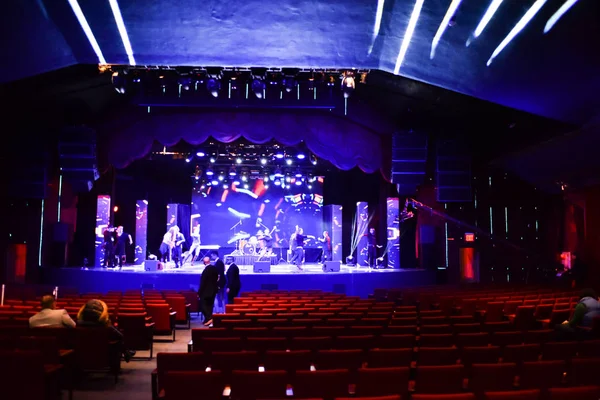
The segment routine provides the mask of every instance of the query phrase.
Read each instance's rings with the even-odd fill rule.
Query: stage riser
[[[435,284],[435,271],[427,270],[397,270],[367,273],[283,274],[264,274],[242,275],[242,291],[259,290],[275,286],[280,290],[299,290],[312,289],[328,291],[366,298],[376,288],[416,287]],[[153,272],[124,272],[99,270],[63,269],[53,269],[45,268],[41,270],[43,275],[43,283],[55,286],[75,287],[82,292],[106,292],[110,290],[119,290],[138,289],[147,284],[152,284],[157,289],[165,290],[198,289],[200,274]]]

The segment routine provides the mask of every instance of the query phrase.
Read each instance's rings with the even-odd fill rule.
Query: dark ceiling
[[[6,82],[75,64],[97,64],[99,60],[71,5],[78,5],[105,61],[112,64],[158,65],[302,67],[352,67],[378,69],[393,73],[398,69],[397,60],[415,5],[422,3],[422,9],[404,59],[398,71],[400,75],[513,108],[571,123],[582,125],[596,115],[600,107],[600,54],[597,50],[600,46],[600,2],[592,0],[503,0],[479,38],[466,45],[493,0],[383,0],[313,1],[281,0],[274,2],[251,0],[221,1],[159,0],[9,0],[3,4],[3,62],[0,68],[0,80]],[[497,47],[534,4],[543,6],[524,29],[494,60],[489,67],[486,63]],[[430,59],[432,42],[451,4],[460,4],[441,37],[434,58]],[[120,10],[133,56],[128,56],[113,10]],[[545,35],[544,26],[565,3],[575,3]]]

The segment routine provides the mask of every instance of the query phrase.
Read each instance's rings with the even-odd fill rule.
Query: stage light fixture
[[[300,178],[303,176],[302,171],[299,169],[297,169],[295,175],[295,177]]]
[[[210,168],[209,167],[206,171],[206,175],[208,176],[212,176],[214,175],[214,171]]]
[[[236,176],[237,174],[235,167],[231,167],[229,171],[229,176]]]
[[[275,158],[279,159],[283,159],[285,155],[284,154],[283,152],[279,151],[275,154]]]
[[[377,268],[381,268],[385,267],[384,262],[384,258],[382,257],[380,257],[376,259],[376,266]]]
[[[219,173],[218,179],[219,181],[223,181],[225,178],[223,173],[221,173],[223,172]]]
[[[296,186],[297,185],[298,186],[302,185],[302,180],[298,179],[295,181]]]
[[[126,90],[126,75],[125,77],[126,72],[124,71],[120,73],[116,71],[112,74],[111,80],[114,87],[118,94],[125,94]]]
[[[212,180],[211,183],[213,185],[218,185],[219,181],[218,183],[218,180]]]
[[[288,166],[292,165],[293,162],[292,159],[286,159],[286,163]]]
[[[287,93],[291,93],[293,91],[297,84],[296,80],[294,76],[285,76],[283,80],[283,84]]]
[[[289,184],[285,186],[286,189],[290,189],[290,185]]]
[[[275,179],[274,184],[277,186],[281,186],[281,180],[279,179]]]
[[[191,162],[191,157],[188,157],[184,160],[188,163]]]
[[[317,165],[317,160],[316,156],[311,154],[310,157],[310,158],[312,165]]]
[[[305,154],[303,153],[298,153],[297,156],[297,158],[301,160],[305,159]]]
[[[205,153],[201,151],[200,151],[196,153],[196,156],[200,157],[204,157],[205,155]]]
[[[266,96],[265,95],[266,86],[263,80],[258,78],[259,77],[255,77],[252,82],[252,90],[255,95],[258,99],[262,99]]]
[[[244,189],[249,189],[249,185],[247,184],[245,184],[243,185]]]
[[[240,185],[240,181],[236,180],[234,180],[233,183],[233,185],[238,186]]]
[[[274,175],[276,178],[280,178],[284,177],[284,176],[280,168],[277,168]]]
[[[291,181],[291,177],[290,176],[286,176],[285,178],[285,182],[289,183]]]
[[[309,188],[307,189],[312,189],[312,185],[309,184],[307,187]]]
[[[266,165],[267,163],[267,159],[263,158],[260,160],[260,162],[262,165]]]
[[[242,159],[238,157],[236,160],[237,165],[238,164],[240,164],[244,161]]]
[[[192,79],[189,75],[185,74],[182,74],[178,79],[178,83],[180,90],[182,90],[189,91],[192,85]]]
[[[211,77],[207,81],[207,82],[206,86],[208,91],[213,97],[217,98],[221,89],[221,84],[219,80]]]
[[[346,265],[349,266],[356,266],[356,260],[354,256],[350,255],[351,256],[346,257]]]
[[[211,162],[209,163],[215,163],[216,161],[217,160],[213,157],[211,157],[209,161]]]

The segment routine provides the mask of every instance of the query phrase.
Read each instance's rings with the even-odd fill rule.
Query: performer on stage
[[[174,246],[175,242],[175,230],[172,226],[165,234],[159,250],[161,254],[161,262],[165,263],[171,260],[171,251]]]
[[[115,253],[118,260],[118,265],[121,269],[126,261],[126,246],[134,244],[132,238],[130,234],[124,232],[123,226],[118,226],[116,232],[116,240]]]
[[[273,244],[273,239],[271,233],[273,231],[269,231],[269,229],[265,229],[262,233],[258,238],[261,244],[261,250],[259,254],[261,257],[264,256],[269,256],[272,254]]]
[[[175,264],[175,268],[179,268],[182,264],[182,246],[185,241],[185,237],[180,231],[178,225],[174,227],[174,233],[175,237],[174,241],[174,245],[172,249],[172,257]]]
[[[226,287],[227,299],[227,304],[233,304],[235,299],[239,294],[241,287],[240,273],[239,268],[234,262],[233,257],[227,257],[226,261],[227,265],[226,277],[227,283]]]
[[[298,270],[302,271],[303,269],[301,266],[303,261],[304,253],[304,249],[303,249],[305,237],[303,234],[303,229],[297,226],[296,227],[296,231],[292,235],[290,239],[290,249],[292,252],[292,256],[290,260],[290,264],[294,264],[297,266]]]
[[[115,256],[116,233],[113,226],[108,225],[106,229],[103,233],[104,239],[104,268],[110,267],[111,268],[114,266]]]
[[[188,252],[188,257],[191,257],[191,265],[193,266],[199,254],[199,247],[201,244],[200,229],[200,225],[198,221],[195,221],[195,225],[192,229],[191,238],[192,236],[192,244]]]
[[[322,244],[323,242],[323,250],[321,256],[321,262],[323,263],[326,261],[331,261],[332,255],[332,247],[331,238],[328,233],[327,231],[324,231],[322,237],[318,239]]]
[[[367,237],[368,251],[367,256],[368,254],[368,263],[370,268],[375,268],[376,270],[377,249],[382,247],[381,245],[377,245],[377,239],[375,233],[375,228],[370,228],[369,232],[370,233],[363,235]]]

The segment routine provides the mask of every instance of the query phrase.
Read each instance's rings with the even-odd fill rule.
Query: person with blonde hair
[[[123,340],[123,335],[112,323],[109,316],[108,307],[102,300],[92,299],[80,308],[77,317],[77,327],[105,327],[111,329],[111,340],[119,341],[122,346]],[[126,362],[129,362],[131,358],[135,355],[135,351],[122,349],[122,354]]]

